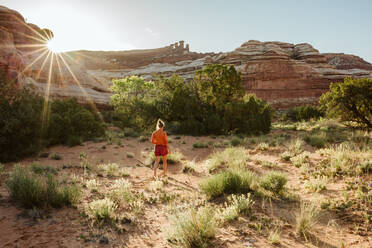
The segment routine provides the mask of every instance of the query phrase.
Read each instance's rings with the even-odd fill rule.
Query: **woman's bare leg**
[[[161,157],[160,156],[156,156],[154,167],[154,177],[156,177],[157,171],[157,169],[159,165],[160,159]]]
[[[166,176],[167,168],[167,155],[163,156],[163,176]]]

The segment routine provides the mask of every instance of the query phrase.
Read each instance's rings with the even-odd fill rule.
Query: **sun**
[[[58,42],[58,40],[54,38],[50,40],[49,40],[47,44],[48,49],[52,52],[55,53],[60,53],[68,51],[64,48],[63,49],[63,44],[60,43],[62,42]]]

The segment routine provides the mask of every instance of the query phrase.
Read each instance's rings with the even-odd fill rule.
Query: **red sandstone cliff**
[[[211,63],[234,64],[241,73],[243,83],[247,92],[253,93],[269,102],[276,108],[284,108],[295,105],[316,103],[320,95],[328,89],[330,82],[343,80],[346,76],[359,77],[372,77],[372,65],[357,56],[341,54],[321,54],[309,44],[293,44],[281,42],[263,42],[251,40],[243,44],[233,51],[225,53],[200,53],[190,52],[189,47],[182,41],[162,48],[141,50],[106,52],[98,51],[75,51],[66,53],[59,56],[48,53],[45,47],[45,42],[54,35],[48,29],[41,29],[35,25],[26,23],[23,17],[17,12],[0,6],[0,68],[6,72],[7,77],[16,81],[23,85],[31,85],[33,89],[43,94],[49,90],[51,96],[59,98],[72,97],[77,97],[80,102],[92,102],[99,105],[107,105],[111,94],[109,88],[112,79],[133,75],[139,75],[147,79],[152,79],[155,72],[170,75],[177,73],[186,79],[191,79],[196,71]]]

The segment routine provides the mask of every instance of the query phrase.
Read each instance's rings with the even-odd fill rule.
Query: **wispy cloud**
[[[144,30],[145,32],[149,34],[153,37],[155,38],[159,38],[160,34],[159,36],[159,33],[155,32],[155,31],[148,27],[147,26]]]

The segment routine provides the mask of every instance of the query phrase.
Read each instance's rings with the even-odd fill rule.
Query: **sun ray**
[[[48,51],[46,50],[48,50],[45,46],[39,49],[34,50],[29,52],[25,52],[24,55],[24,56],[28,56],[32,55],[36,53],[38,53],[44,50]]]
[[[29,64],[20,72],[20,74],[25,72],[27,70],[34,64],[38,61],[48,52],[50,51],[48,49],[44,49],[46,50],[42,53]]]
[[[47,57],[46,57],[41,66],[35,79],[36,80],[38,80],[42,71],[43,71],[45,65],[50,55],[53,54],[51,51],[48,51]]]
[[[56,60],[58,69],[59,70],[59,74],[61,77],[61,82],[62,80],[61,84],[64,85],[64,78],[61,67],[59,60],[59,56],[56,56]]]
[[[24,44],[22,45],[17,45],[17,47],[24,48],[29,48],[42,47],[46,47],[46,45],[44,44]]]
[[[65,54],[61,53],[63,54],[57,54],[61,59],[63,63],[66,67],[67,69],[70,73],[74,80],[77,84],[81,90],[88,101],[89,104],[97,114],[102,121],[103,121],[103,118],[100,112],[97,108],[94,102],[91,98],[86,92],[85,90],[81,85],[81,84],[71,69],[69,65],[68,65],[63,57]]]
[[[49,121],[50,108],[49,105],[50,90],[53,68],[53,60],[54,54],[49,52],[48,57],[51,54],[51,56],[49,68],[49,72],[48,77],[47,86],[45,90],[44,97],[44,101],[42,117],[42,132],[45,132],[46,130],[47,125]]]

